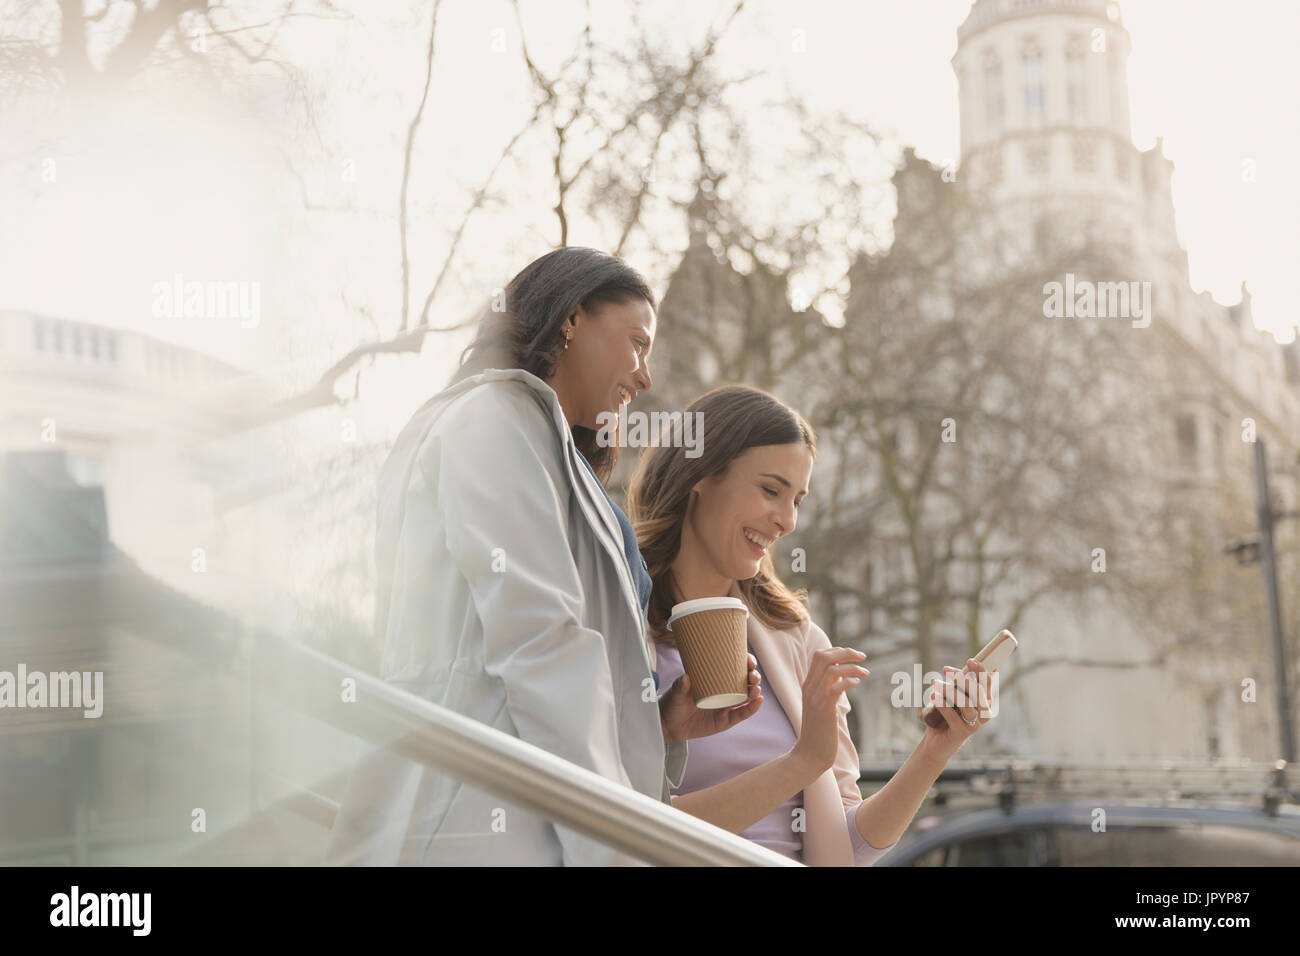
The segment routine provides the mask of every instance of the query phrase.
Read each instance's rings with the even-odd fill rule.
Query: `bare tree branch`
[[[426,73],[420,101],[408,129],[403,162],[403,170],[399,202],[399,236],[401,256],[402,302],[399,331],[406,330],[409,318],[410,282],[410,269],[407,238],[408,222],[407,201],[415,139],[428,99],[433,71],[438,15],[442,0],[435,0],[432,13],[426,62]]]
[[[479,318],[477,314],[452,325],[436,328],[417,326],[388,339],[367,342],[356,346],[327,369],[312,386],[291,397],[238,417],[233,427],[237,430],[264,425],[295,416],[309,410],[340,404],[343,400],[335,391],[335,383],[347,374],[361,359],[382,354],[417,353],[422,350],[425,337],[432,333],[447,333],[463,330],[476,324]]]

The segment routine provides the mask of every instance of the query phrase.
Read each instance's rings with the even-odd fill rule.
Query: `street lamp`
[[[1275,672],[1277,676],[1277,705],[1283,757],[1288,764],[1296,762],[1296,745],[1290,694],[1290,673],[1287,667],[1280,598],[1278,590],[1273,530],[1279,519],[1300,517],[1300,511],[1281,512],[1273,510],[1268,485],[1267,455],[1263,440],[1256,439],[1254,456],[1257,494],[1258,535],[1237,541],[1225,548],[1226,553],[1234,554],[1239,564],[1261,563],[1271,628]]]

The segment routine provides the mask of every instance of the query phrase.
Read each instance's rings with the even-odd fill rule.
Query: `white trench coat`
[[[687,758],[684,742],[664,746],[655,695],[642,693],[652,670],[645,623],[624,552],[619,524],[603,491],[580,458],[555,392],[539,378],[521,369],[489,369],[439,393],[417,411],[397,439],[379,477],[376,558],[379,586],[376,624],[383,643],[381,678],[648,795],[669,803],[669,781],[679,786]],[[354,770],[331,835],[327,864],[526,865],[619,865],[639,862],[502,798],[373,747]]]

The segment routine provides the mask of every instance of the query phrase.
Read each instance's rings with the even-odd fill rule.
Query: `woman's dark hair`
[[[546,381],[553,375],[564,343],[562,325],[579,306],[595,316],[604,304],[623,304],[643,298],[655,309],[655,299],[645,279],[621,259],[587,247],[563,247],[539,257],[524,268],[507,284],[503,302],[496,302],[483,313],[474,339],[462,354],[459,367],[451,379],[451,384],[489,368],[520,368]],[[575,444],[592,466],[602,483],[607,482],[618,461],[617,444],[598,444],[597,431],[579,425],[571,428]]]
[[[801,443],[816,457],[816,433],[800,414],[770,394],[750,386],[735,384],[712,389],[686,407],[684,415],[700,414],[702,454],[690,458],[682,441],[676,439],[644,449],[628,491],[628,512],[653,584],[647,617],[653,637],[661,643],[673,644],[671,632],[666,631],[666,621],[674,604],[682,600],[671,566],[680,551],[682,532],[694,485],[706,477],[724,474],[738,456],[752,447]],[[746,605],[766,625],[780,629],[807,619],[805,590],[792,591],[779,579],[770,554],[765,554],[754,577],[737,582]],[[672,427],[681,429],[681,420],[675,420]]]

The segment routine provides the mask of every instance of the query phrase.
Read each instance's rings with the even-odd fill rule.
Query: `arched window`
[[[1021,69],[1024,111],[1028,125],[1041,125],[1045,122],[1046,112],[1046,87],[1045,70],[1042,51],[1036,40],[1031,38],[1023,45],[1021,53]]]

